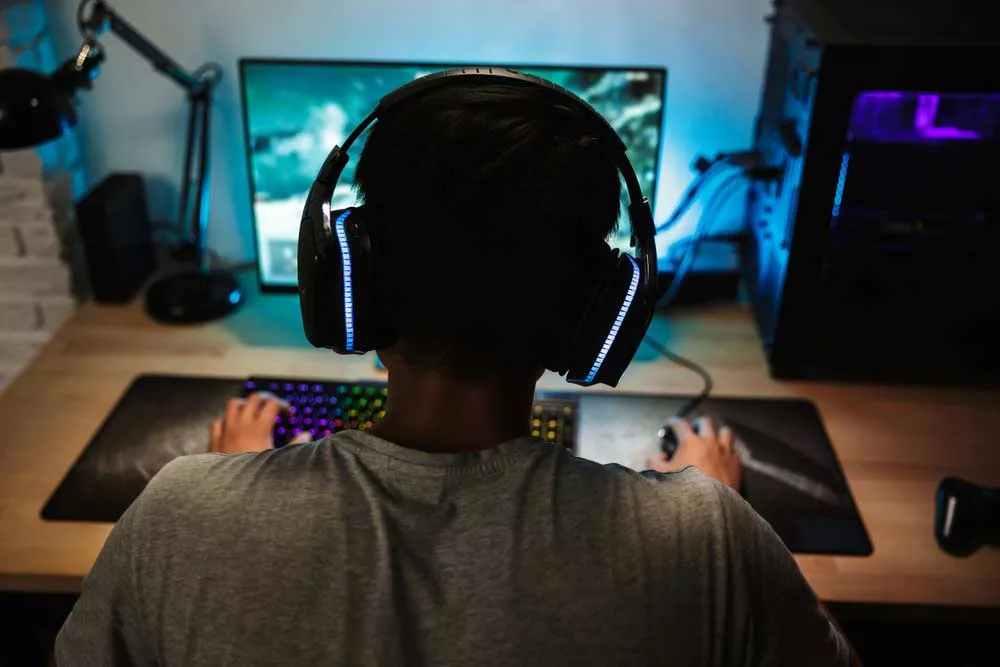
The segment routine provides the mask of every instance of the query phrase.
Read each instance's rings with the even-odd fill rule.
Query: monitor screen
[[[461,65],[405,63],[265,60],[249,59],[240,61],[245,133],[260,284],[264,290],[291,291],[296,285],[297,233],[307,191],[329,151],[369,114],[383,95],[416,78]],[[647,199],[653,202],[658,168],[667,70],[660,68],[513,66],[517,69],[552,81],[582,97],[608,120],[628,146],[628,154]],[[352,155],[337,186],[332,203],[334,209],[357,204],[352,175],[365,139],[363,135],[351,150]],[[628,246],[628,224],[622,224],[620,232],[610,242],[619,248]]]

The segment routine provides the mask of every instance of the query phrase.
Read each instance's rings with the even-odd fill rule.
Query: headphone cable
[[[703,386],[700,392],[685,403],[678,411],[676,417],[686,418],[711,395],[714,385],[713,380],[709,372],[699,364],[669,350],[662,344],[647,334],[644,338],[645,343],[664,358],[696,374],[701,378]]]
[[[691,240],[691,247],[687,248],[678,271],[667,292],[667,297],[661,301],[661,307],[670,303],[676,295],[693,262],[701,242],[707,237],[713,221],[711,218],[734,191],[743,177],[742,172],[729,176],[720,184],[707,204]],[[702,382],[702,390],[683,404],[675,415],[680,418],[688,418],[711,394],[714,384],[711,374],[701,365],[668,349],[658,341],[647,334],[643,337],[645,343],[665,359],[698,375]]]

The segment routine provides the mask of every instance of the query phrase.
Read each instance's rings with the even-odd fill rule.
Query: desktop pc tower
[[[775,5],[764,90],[755,132],[755,147],[766,165],[781,167],[780,179],[752,184],[747,210],[750,239],[741,251],[744,277],[773,376],[783,378],[934,382],[994,382],[1000,375],[1000,67],[1000,10],[992,0],[965,0],[954,7],[920,0],[779,0]]]

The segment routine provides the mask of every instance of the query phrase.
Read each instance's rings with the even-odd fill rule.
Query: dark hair
[[[387,112],[372,128],[356,169],[355,181],[382,260],[377,267],[381,306],[408,361],[463,374],[492,372],[505,367],[534,368],[546,362],[552,350],[569,345],[570,330],[585,305],[595,256],[617,224],[621,192],[618,171],[596,138],[594,122],[570,107],[559,106],[544,92],[510,84],[457,84],[422,94]]]

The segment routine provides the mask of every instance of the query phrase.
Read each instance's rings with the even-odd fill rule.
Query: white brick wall
[[[72,158],[73,151],[55,150],[64,147],[65,139],[42,148],[0,152],[0,390],[22,370],[76,307],[70,267],[63,261],[68,245],[73,242],[74,230],[71,220],[74,180],[79,174],[66,171],[75,167],[61,156],[68,155]],[[54,62],[51,41],[45,33],[45,22],[41,3],[22,0],[0,0],[0,67],[27,67],[49,71]]]
[[[56,221],[67,217],[65,212],[55,215],[40,175],[33,179],[18,177],[12,179],[0,174],[0,390],[17,375],[75,308],[70,267],[61,260],[63,246]]]
[[[37,178],[41,176],[42,170],[41,159],[35,149],[23,149],[25,150],[7,151],[0,153],[0,176],[28,178]]]

